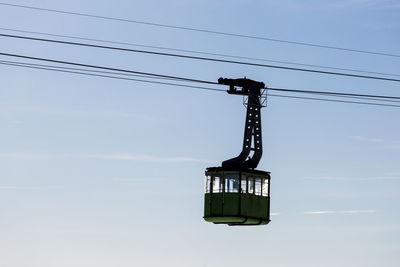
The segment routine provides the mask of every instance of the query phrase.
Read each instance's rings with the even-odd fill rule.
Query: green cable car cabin
[[[262,91],[265,87],[264,83],[254,81],[247,79],[227,79],[221,78],[217,81],[221,84],[230,85],[228,93],[247,96],[247,110],[244,137],[242,152],[236,157],[222,162],[222,167],[210,167],[205,170],[205,183],[204,218],[207,222],[211,222],[217,224],[226,224],[231,226],[246,225],[264,225],[270,223],[270,173],[268,172],[255,169],[260,161],[262,154],[261,115],[260,111],[263,106],[262,96]]]
[[[225,170],[220,167],[211,167],[206,170],[205,175],[205,186],[204,219],[209,222],[233,225],[259,225],[269,223],[270,219],[270,186],[270,176],[268,172],[260,171],[256,170],[252,171],[235,171]]]

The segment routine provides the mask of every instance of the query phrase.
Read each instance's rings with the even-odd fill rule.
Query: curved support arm
[[[261,89],[265,87],[264,83],[260,82],[256,82],[245,78],[243,79],[225,79],[221,78],[217,81],[222,84],[225,84],[231,86],[227,93],[233,94],[248,95],[248,100],[246,116],[246,120],[244,134],[243,147],[241,153],[236,157],[222,162],[222,167],[244,169],[255,169],[257,166],[262,156],[262,139],[261,116],[261,110],[262,106],[260,102],[261,94]],[[238,90],[235,86],[240,86],[243,90]],[[250,158],[249,156],[252,151],[254,152]]]

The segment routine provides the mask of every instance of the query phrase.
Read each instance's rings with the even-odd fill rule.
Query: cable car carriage
[[[208,222],[212,222],[216,224],[241,225],[262,225],[270,223],[270,173],[268,172],[255,169],[260,161],[262,154],[261,115],[260,111],[267,98],[263,93],[265,87],[264,83],[254,81],[247,79],[227,79],[221,78],[217,81],[221,84],[230,85],[228,93],[247,96],[245,103],[247,106],[246,120],[242,152],[236,157],[222,162],[222,167],[210,167],[205,170],[205,184],[204,219]],[[237,90],[236,86],[242,88]],[[252,151],[253,155],[249,157]]]

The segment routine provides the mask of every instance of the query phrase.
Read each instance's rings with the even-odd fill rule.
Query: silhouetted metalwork
[[[242,152],[236,157],[222,162],[222,167],[228,168],[249,169],[249,168],[253,169],[257,167],[262,155],[262,142],[261,119],[261,93],[265,85],[264,83],[251,80],[245,78],[243,79],[227,79],[221,78],[217,81],[221,84],[229,85],[228,93],[238,95],[248,96],[246,119]],[[253,156],[249,157],[251,151],[254,152]],[[236,87],[242,88],[240,90]]]
[[[222,167],[211,167],[206,169],[204,220],[218,224],[239,225],[254,225],[267,224],[270,220],[270,176],[269,172],[255,170],[262,156],[262,139],[261,116],[261,108],[266,105],[266,91],[264,83],[251,80],[246,78],[238,79],[232,79],[220,78],[217,83],[229,86],[228,94],[241,95],[245,97],[244,103],[247,108],[245,128],[242,151],[238,156],[222,162]]]

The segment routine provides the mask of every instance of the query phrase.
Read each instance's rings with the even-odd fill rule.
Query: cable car
[[[228,94],[242,95],[246,97],[245,105],[247,106],[246,120],[242,152],[236,157],[222,162],[222,167],[210,167],[205,170],[205,183],[204,218],[207,222],[211,222],[217,224],[226,224],[231,226],[246,225],[264,225],[270,223],[270,173],[266,171],[256,170],[258,164],[262,155],[261,108],[263,107],[266,100],[264,83],[251,80],[246,78],[242,79],[229,79],[221,78],[217,81],[221,84],[229,85]]]

